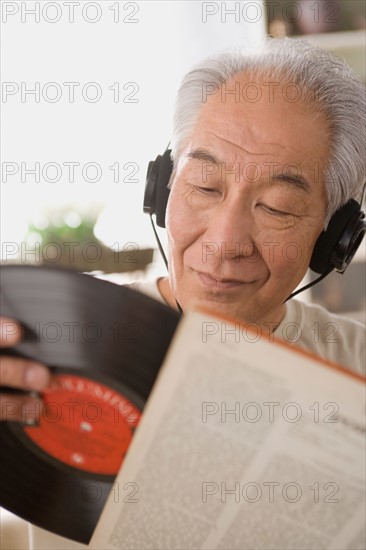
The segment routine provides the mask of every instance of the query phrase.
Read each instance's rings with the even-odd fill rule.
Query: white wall
[[[72,203],[82,211],[95,211],[106,205],[98,226],[98,235],[110,243],[118,241],[121,247],[127,242],[134,241],[140,246],[155,245],[148,217],[142,214],[141,202],[148,161],[164,150],[170,138],[172,113],[176,90],[184,73],[192,64],[213,51],[250,42],[254,43],[264,34],[265,22],[262,0],[235,2],[156,1],[134,2],[108,1],[49,2],[44,0],[40,2],[2,2],[2,77],[3,81],[2,112],[2,164],[3,172],[2,195],[2,257],[10,259],[13,249],[5,244],[22,241],[29,221],[36,219],[47,208],[61,208]],[[40,182],[24,170],[35,167],[37,161],[40,168]],[[71,181],[69,162],[81,163],[75,169],[75,181]],[[120,168],[120,182],[114,182],[113,165]],[[39,98],[24,92],[39,86]],[[72,85],[64,82],[76,83],[74,101],[70,99]],[[97,101],[93,101],[98,90],[102,97]],[[62,174],[58,182],[48,181]],[[118,82],[119,98],[115,97],[117,86]]]

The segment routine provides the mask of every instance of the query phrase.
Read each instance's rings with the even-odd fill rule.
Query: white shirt
[[[365,325],[350,318],[332,313],[319,305],[309,304],[299,300],[291,299],[286,304],[286,314],[273,333],[278,338],[315,354],[329,361],[334,362],[361,374],[366,375]],[[157,285],[157,280],[143,282],[137,282],[127,285],[152,297],[159,301],[164,302]]]

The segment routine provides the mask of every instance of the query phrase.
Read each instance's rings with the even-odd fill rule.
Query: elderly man
[[[254,323],[267,335],[273,334],[359,372],[364,371],[364,328],[362,324],[332,314],[317,306],[286,299],[302,280],[310,263],[315,244],[335,212],[352,198],[360,200],[365,176],[365,95],[363,83],[340,59],[301,40],[268,39],[258,54],[226,53],[206,59],[186,75],[178,92],[172,148],[174,166],[169,185],[171,189],[166,214],[166,224],[169,240],[169,276],[152,283],[132,285],[175,308],[196,305],[209,307],[246,323]],[[49,373],[45,368],[19,359],[2,357],[1,362],[1,384],[38,391],[49,383]],[[13,346],[18,339],[8,339],[2,345]],[[16,397],[26,404],[32,397]]]
[[[172,143],[173,171],[168,176],[170,192],[166,213],[166,224],[169,241],[169,276],[156,281],[131,285],[174,308],[194,306],[208,307],[245,323],[254,323],[263,334],[284,338],[320,355],[359,372],[363,370],[364,327],[360,323],[334,315],[317,306],[287,299],[303,278],[310,264],[315,244],[335,212],[352,198],[360,201],[365,173],[365,100],[363,84],[341,60],[302,41],[269,39],[257,55],[224,54],[206,59],[185,77],[178,94]],[[49,384],[50,376],[46,368],[19,359],[2,357],[1,366],[2,385],[38,390]],[[25,408],[32,397],[21,397]],[[17,343],[15,339],[2,344],[9,346]]]
[[[311,261],[315,244],[335,212],[350,199],[361,197],[365,174],[365,103],[364,86],[342,61],[304,41],[269,40],[263,53],[253,56],[225,54],[206,59],[186,76],[178,93],[172,149],[174,167],[170,182],[171,189],[166,214],[166,224],[169,240],[169,277],[158,280],[156,285],[134,285],[175,307],[178,302],[184,310],[189,305],[206,306],[245,322],[255,323],[262,333],[271,333],[360,372],[364,371],[364,326],[332,314],[322,308],[295,300],[285,301],[302,279]],[[360,221],[359,239],[364,231],[364,222]]]

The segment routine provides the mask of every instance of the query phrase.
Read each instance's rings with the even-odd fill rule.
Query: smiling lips
[[[206,273],[201,272],[197,271],[198,277],[203,284],[207,287],[214,289],[218,289],[222,290],[234,288],[244,284],[244,282],[239,280],[231,279],[222,279],[214,277]]]

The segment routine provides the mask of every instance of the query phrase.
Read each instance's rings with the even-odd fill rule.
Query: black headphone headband
[[[321,233],[315,245],[309,267],[316,273],[323,274],[332,269],[336,269],[340,274],[344,272],[354,256],[361,242],[366,231],[365,213],[361,209],[360,203],[351,198],[347,203],[334,213],[326,230]],[[165,215],[170,189],[167,187],[173,170],[173,163],[171,157],[171,150],[167,149],[164,153],[149,163],[146,181],[143,210],[147,213],[156,215],[156,222],[159,227],[165,228]]]

